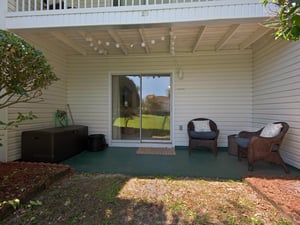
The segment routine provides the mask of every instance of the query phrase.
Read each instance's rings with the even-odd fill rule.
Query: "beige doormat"
[[[173,148],[157,148],[145,147],[141,147],[137,149],[136,154],[141,154],[158,155],[176,155],[175,149]]]

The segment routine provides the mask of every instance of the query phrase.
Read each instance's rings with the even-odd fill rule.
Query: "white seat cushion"
[[[199,132],[210,132],[211,130],[209,123],[209,120],[200,120],[196,121],[197,120],[193,121],[194,127],[194,131]]]
[[[262,137],[273,137],[277,136],[280,132],[282,128],[283,127],[281,123],[276,124],[270,123],[266,125],[262,131],[260,135]]]

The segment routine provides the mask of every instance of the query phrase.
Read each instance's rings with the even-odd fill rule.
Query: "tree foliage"
[[[276,5],[278,10],[277,13],[276,17],[271,20],[271,21],[267,23],[267,26],[274,27],[276,28],[275,35],[276,39],[280,38],[286,40],[295,40],[293,41],[299,40],[300,34],[300,15],[299,11],[300,5],[300,0],[272,0],[272,2],[271,3]],[[270,4],[269,0],[263,0],[264,5]]]
[[[1,72],[0,81],[0,109],[4,108],[17,103],[24,102],[32,102],[42,95],[42,90],[52,84],[52,82],[58,79],[51,68],[42,52],[36,49],[15,34],[6,31],[0,30],[0,74]]]

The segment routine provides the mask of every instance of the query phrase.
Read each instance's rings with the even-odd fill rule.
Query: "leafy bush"
[[[57,76],[55,75],[42,52],[36,49],[24,40],[16,35],[12,33],[2,30],[0,30],[0,105],[0,109],[19,103],[30,102],[36,102],[41,101],[42,89],[46,88],[54,82],[58,80]],[[18,126],[19,123],[25,120],[36,118],[30,111],[27,116],[20,113],[15,121],[6,122],[0,120],[0,125],[9,126]]]

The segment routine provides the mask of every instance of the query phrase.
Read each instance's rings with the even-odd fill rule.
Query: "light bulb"
[[[102,44],[101,40],[98,40],[98,45],[101,45]]]
[[[117,42],[115,45],[116,48],[119,48],[120,46],[119,42],[118,44]]]
[[[151,44],[155,44],[155,40],[151,40]]]
[[[110,42],[107,42],[105,43],[107,47],[108,46],[110,45]]]
[[[144,42],[142,42],[141,45],[141,47],[145,47],[146,46]]]

